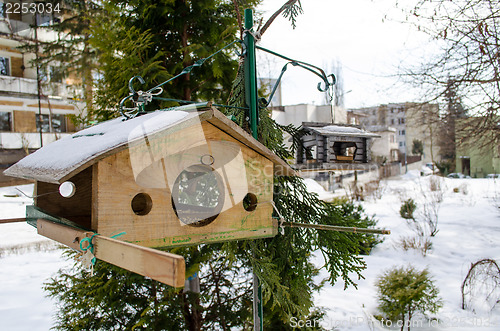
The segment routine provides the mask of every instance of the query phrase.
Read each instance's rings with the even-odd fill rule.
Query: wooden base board
[[[93,242],[95,246],[94,254],[96,258],[125,269],[153,279],[168,285],[176,287],[183,287],[185,282],[185,265],[184,258],[178,255],[128,243],[96,234],[93,238]],[[46,220],[37,219],[37,229],[39,234],[63,244],[76,250],[81,251],[80,246],[80,241],[84,238],[93,236],[93,232],[88,232]]]

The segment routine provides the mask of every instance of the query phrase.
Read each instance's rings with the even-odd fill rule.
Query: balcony
[[[11,17],[8,18],[4,17],[0,17],[0,34],[18,37],[16,39],[28,39],[35,40],[35,35],[33,27],[35,21],[32,13],[26,13],[15,18]],[[54,40],[58,35],[54,32],[43,28],[43,27],[53,23],[53,19],[58,19],[58,17],[46,16],[42,16],[39,20],[38,24],[40,28],[38,29],[37,34],[38,40],[45,41]]]
[[[35,79],[21,78],[9,76],[0,76],[0,91],[17,94],[26,94],[37,95],[38,88],[37,87],[37,82]],[[42,84],[42,95],[45,96],[66,99],[71,99],[76,96],[80,96],[83,94],[81,88],[77,88],[72,85],[67,85],[63,83],[52,83],[48,84]]]
[[[30,24],[17,20],[12,19],[0,18],[0,33],[7,34],[13,34],[26,38],[32,38],[33,36],[31,29]]]
[[[29,133],[7,132],[0,132],[0,148],[5,149],[37,149],[41,147],[40,140],[40,133]],[[72,134],[70,133],[42,133],[42,140],[44,146],[50,143],[60,139]]]

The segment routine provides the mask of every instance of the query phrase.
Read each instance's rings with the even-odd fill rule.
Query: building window
[[[396,141],[395,136],[396,135],[392,134],[390,136],[390,142],[393,143]]]
[[[40,117],[38,114],[36,117],[36,122],[37,130],[40,130],[40,126],[42,132],[67,132],[66,126],[65,115],[51,115],[42,114],[42,121],[40,121]],[[49,121],[50,116],[51,117],[51,121],[49,123]]]
[[[0,112],[0,132],[5,131],[12,131],[11,118],[11,113],[9,112]]]
[[[392,150],[392,160],[394,161],[398,160],[398,151],[396,150]]]
[[[391,119],[391,125],[394,125],[394,121],[395,123],[394,119]]]
[[[48,68],[44,68],[39,71],[39,76],[41,81],[47,83],[47,82],[56,83],[62,83],[63,74],[61,70],[54,66],[49,66]]]
[[[50,82],[62,83],[63,75],[62,71],[56,67],[52,66],[51,66],[49,70]]]
[[[0,57],[0,75],[4,75],[8,76],[10,75],[9,58],[5,57]]]

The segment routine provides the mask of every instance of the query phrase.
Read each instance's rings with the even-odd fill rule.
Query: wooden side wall
[[[59,185],[50,183],[40,182],[36,182],[36,194],[35,205],[52,214],[58,216],[68,219],[78,224],[83,228],[96,231],[96,228],[92,228],[91,223],[92,184],[92,167],[84,170],[68,180],[74,183],[76,187],[75,195],[70,198],[64,198],[58,193]]]

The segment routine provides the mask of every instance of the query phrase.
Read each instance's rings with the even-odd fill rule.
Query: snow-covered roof
[[[24,158],[3,172],[5,175],[48,182],[61,183],[105,157],[127,148],[128,144],[143,138],[171,128],[182,123],[193,121],[193,123],[207,120],[251,148],[265,156],[277,165],[275,172],[284,175],[291,175],[295,172],[282,160],[217,110],[211,107],[209,103],[195,105],[183,106],[167,111],[157,111],[127,120],[120,118],[110,120],[83,130],[47,145]]]
[[[322,135],[348,136],[354,137],[358,137],[371,138],[380,137],[379,135],[354,127],[334,125],[328,125],[321,127],[306,127],[310,130],[318,133]]]

